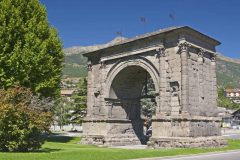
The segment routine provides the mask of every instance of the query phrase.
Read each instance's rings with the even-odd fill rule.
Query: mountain
[[[240,87],[240,59],[236,59],[224,56],[225,55],[219,54],[218,53],[217,60],[217,82],[219,86],[231,86],[235,88]]]
[[[88,52],[96,50],[107,47],[111,45],[116,44],[128,38],[122,37],[117,37],[115,38],[109,42],[105,44],[96,45],[86,46],[76,46],[64,49],[64,52],[66,56],[73,55],[71,54],[76,54]]]
[[[69,48],[64,49],[65,57],[64,66],[62,74],[63,74],[63,78],[70,77],[86,77],[87,75],[87,68],[86,66],[87,62],[87,58],[82,55],[84,53],[102,48],[121,42],[121,41],[127,39],[123,37],[116,37],[116,38],[109,42],[105,44],[96,45],[88,46],[77,46]],[[240,87],[240,59],[236,59],[228,57],[225,56],[219,53],[218,52],[217,61],[217,82],[219,86],[225,86],[229,85],[235,87]]]
[[[221,60],[233,63],[240,64],[240,57],[239,59],[227,57],[220,53],[217,53],[217,57],[220,61]]]
[[[64,67],[62,72],[63,78],[72,77],[86,77],[87,75],[87,68],[86,66],[87,62],[87,58],[83,56],[84,53],[100,49],[111,45],[116,44],[126,39],[128,39],[124,37],[116,37],[111,41],[105,44],[96,45],[88,46],[76,46],[64,49],[65,56],[64,61]]]

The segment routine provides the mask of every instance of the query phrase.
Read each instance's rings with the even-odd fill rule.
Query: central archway
[[[114,65],[107,74],[106,85],[105,92],[106,92],[105,94],[107,98],[111,96],[109,94],[110,88],[114,79],[117,75],[120,72],[124,69],[128,67],[135,66],[141,67],[142,68],[148,72],[153,81],[155,87],[156,93],[159,93],[159,72],[157,68],[148,60],[142,57],[139,57],[135,59],[131,59],[127,61],[124,60],[126,59],[123,59]]]
[[[155,101],[155,87],[154,83],[149,84],[149,82],[154,82],[150,74],[146,69],[141,66],[137,65],[129,65],[122,68],[115,76],[112,80],[112,82],[110,86],[108,96],[109,94],[109,98],[113,101],[111,113],[111,118],[118,119],[125,119],[130,121],[132,128],[128,128],[128,134],[132,134],[132,136],[137,136],[141,144],[145,144],[147,139],[145,133],[146,135],[146,130],[143,125],[146,120],[143,119],[145,115],[143,114],[146,112],[141,112],[143,107],[141,101],[144,99],[149,98]],[[157,106],[152,106],[155,108]],[[156,103],[153,104],[156,105]]]

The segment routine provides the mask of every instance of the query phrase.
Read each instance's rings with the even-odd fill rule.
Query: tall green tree
[[[86,114],[87,102],[87,82],[86,78],[82,78],[79,80],[78,89],[73,95],[74,103],[74,109],[73,107],[74,112],[72,114],[72,123],[75,124],[81,124],[83,119],[84,118]]]
[[[47,97],[56,97],[59,93],[59,86],[63,59],[62,44],[55,29],[49,24],[47,17],[46,8],[37,0],[0,0],[0,88],[7,88],[14,85],[21,85],[31,89],[34,93],[38,93],[42,96]]]
[[[73,102],[68,100],[67,98],[63,97],[62,97],[58,99],[54,109],[55,120],[60,127],[61,130],[63,126],[63,125],[67,125],[67,124],[71,123],[70,120],[72,115],[70,111],[73,110],[74,106]]]
[[[143,88],[141,96],[142,96],[141,101],[140,99],[141,111],[141,117],[145,120],[146,120],[148,126],[152,125],[151,124],[152,117],[155,113],[156,109],[155,94],[155,87],[152,78],[148,78],[146,82],[145,81],[145,86]]]

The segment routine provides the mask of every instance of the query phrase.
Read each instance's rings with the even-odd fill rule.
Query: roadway
[[[226,152],[222,153],[224,152],[215,153],[203,154],[188,156],[182,156],[166,158],[149,158],[144,160],[240,160],[240,151],[227,151],[229,152]]]
[[[240,150],[236,151],[231,151],[210,153],[194,155],[186,156],[180,156],[164,158],[148,158],[138,159],[141,160],[240,160]],[[227,138],[228,139],[240,139],[240,133],[236,133],[230,132],[232,133],[223,133],[223,136]]]
[[[227,138],[228,139],[240,139],[240,134],[234,133],[230,134],[223,134],[222,136]],[[239,158],[239,160],[240,160],[240,159]]]

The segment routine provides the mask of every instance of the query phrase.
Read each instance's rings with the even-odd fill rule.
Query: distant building
[[[232,102],[239,103],[240,103],[240,88],[235,88],[233,89],[225,89],[225,96],[230,99],[234,101]]]
[[[234,112],[232,114],[233,119],[232,120],[232,124],[231,125],[235,128],[240,129],[240,109],[239,109]]]
[[[62,90],[61,91],[61,97],[64,97],[69,101],[73,100],[71,98],[72,96],[75,91],[74,89],[64,89]]]
[[[222,117],[222,127],[225,128],[229,128],[231,127],[231,123],[233,118],[232,113],[235,111],[227,109],[222,107],[218,107],[218,116],[221,117]]]
[[[240,129],[240,109],[236,110],[230,110],[225,108],[219,107],[218,108],[218,116],[221,117],[222,117],[222,127],[225,128],[229,128]]]
[[[232,113],[232,117],[233,116],[235,120],[239,120],[240,122],[240,109],[236,110],[236,111]]]
[[[62,79],[61,84],[61,88],[67,89],[68,88],[76,88],[78,83],[79,83],[79,79],[81,78],[64,78],[66,79]]]

